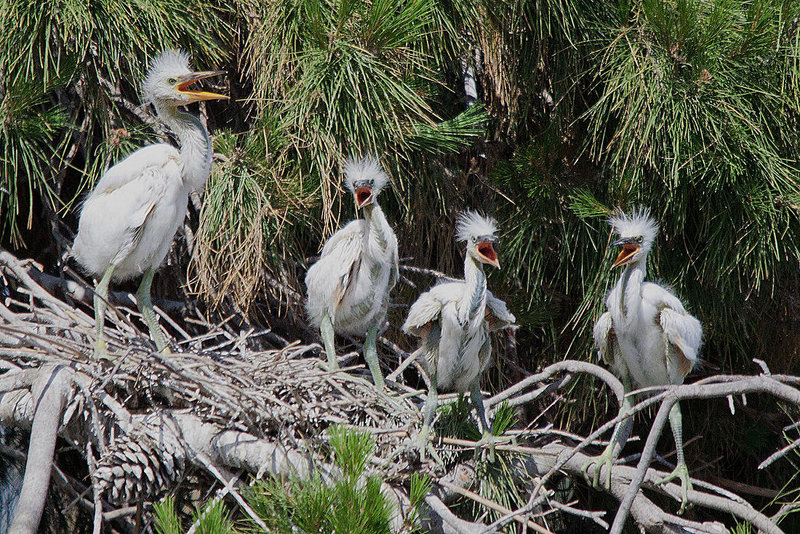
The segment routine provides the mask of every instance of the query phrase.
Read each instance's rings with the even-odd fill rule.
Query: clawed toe
[[[611,483],[611,471],[613,463],[613,457],[612,452],[607,449],[601,455],[589,458],[583,468],[583,475],[587,482],[591,484],[594,489],[599,489],[602,483],[603,489],[609,490]],[[606,469],[606,474],[601,483],[601,471],[604,466]],[[593,474],[590,475],[590,469],[594,466]]]
[[[427,427],[423,427],[420,431],[414,438],[410,438],[405,447],[405,450],[412,450],[418,452],[420,461],[425,462],[427,453],[430,453],[430,457],[438,464],[442,466],[443,462],[438,452],[433,445],[433,444],[429,435],[429,431]]]
[[[102,359],[107,360],[112,360],[112,358],[109,354],[107,350],[105,341],[101,338],[96,342],[92,358],[98,360]]]
[[[690,477],[689,478],[688,468],[685,463],[679,463],[671,473],[655,483],[658,485],[662,485],[679,478],[681,482],[681,506],[677,513],[682,515],[689,504],[688,496],[688,492],[693,489]]]
[[[482,454],[482,459],[486,459],[486,447],[488,446],[488,462],[494,462],[496,457],[495,448],[496,445],[511,441],[515,441],[513,437],[505,436],[497,436],[488,431],[483,433],[483,435],[480,440],[476,442],[475,451],[476,457],[479,452]]]

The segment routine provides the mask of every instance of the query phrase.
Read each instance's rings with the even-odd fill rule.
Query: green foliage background
[[[797,157],[800,110],[800,1],[796,0],[501,0],[318,0],[236,1],[56,0],[41,5],[24,0],[0,3],[0,214],[3,244],[54,268],[75,231],[77,200],[108,166],[129,151],[162,135],[136,96],[148,60],[165,47],[185,47],[199,68],[227,68],[231,102],[204,107],[219,155],[201,210],[192,214],[193,239],[188,251],[178,247],[171,271],[162,274],[212,306],[243,311],[253,322],[276,324],[302,336],[302,314],[292,295],[301,294],[304,270],[326,236],[353,214],[352,202],[341,190],[339,167],[348,154],[378,153],[394,181],[381,200],[396,228],[404,262],[460,275],[461,256],[451,237],[458,210],[475,207],[498,217],[502,231],[502,271],[490,273],[491,290],[507,299],[520,321],[518,360],[510,362],[500,357],[486,387],[498,387],[518,374],[567,357],[594,360],[589,333],[613,279],[606,217],[613,209],[648,205],[662,225],[649,274],[672,285],[705,327],[704,366],[694,374],[757,372],[751,358],[763,358],[774,372],[800,373],[800,164]],[[708,460],[705,472],[757,483],[766,476],[751,469],[777,443],[744,430],[757,416],[745,412],[745,422],[727,421],[725,439],[689,443],[688,456]],[[568,402],[545,417],[578,431],[606,414],[607,401],[586,381],[578,383]],[[723,406],[690,406],[686,434],[710,436],[722,430]],[[409,348],[397,330],[407,305],[432,279],[406,273],[419,287],[401,286],[388,335]],[[474,74],[480,96],[468,107],[464,88],[466,71]],[[795,472],[790,468],[776,477],[790,486]],[[773,414],[777,408],[752,401],[757,408]]]

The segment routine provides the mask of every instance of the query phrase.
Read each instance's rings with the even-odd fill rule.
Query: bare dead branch
[[[470,522],[457,517],[449,509],[439,498],[433,495],[429,495],[424,499],[430,507],[432,515],[423,522],[423,526],[427,531],[445,534],[479,534],[484,531],[484,526],[480,524]]]
[[[610,532],[614,534],[621,533],[626,519],[633,502],[637,495],[655,451],[655,445],[668,418],[669,411],[675,403],[683,399],[700,399],[721,398],[736,394],[759,393],[766,393],[789,402],[800,404],[800,391],[793,387],[779,381],[772,375],[763,374],[759,376],[749,377],[713,377],[700,383],[671,386],[660,396],[663,400],[652,426],[639,462],[636,473],[621,503]],[[782,531],[776,524],[750,507],[743,509],[737,503],[729,508],[730,512],[753,524],[766,533],[781,533]],[[691,491],[689,497],[690,502],[694,502]],[[712,501],[708,499],[703,500],[707,503]]]
[[[796,440],[774,453],[767,458],[760,464],[759,463],[758,469],[764,469],[766,468],[779,459],[785,457],[788,453],[797,448],[800,447],[800,440]]]
[[[609,524],[601,518],[606,513],[602,511],[591,511],[578,509],[551,499],[549,499],[548,504],[554,508],[569,514],[588,519],[590,519],[603,528],[607,530],[609,528]]]
[[[40,369],[40,374],[32,388],[32,396],[35,406],[35,413],[31,430],[30,443],[22,487],[13,521],[9,529],[9,534],[33,534],[37,531],[43,510],[50,479],[54,450],[63,408],[71,392],[73,371],[65,366],[46,366]]]
[[[87,284],[50,275],[29,264],[26,271],[34,281],[47,291],[54,294],[61,292],[73,299],[91,305],[94,295],[94,289]],[[152,303],[166,313],[180,315],[185,311],[186,306],[183,302],[154,298]],[[135,296],[127,292],[111,290],[109,294],[112,303],[136,308]]]
[[[702,522],[690,521],[666,512],[656,505],[640,491],[633,502],[631,508],[631,514],[636,522],[650,533],[686,533],[688,528],[701,533],[720,534],[729,532],[725,526],[716,522]],[[571,447],[558,443],[553,443],[533,450],[526,461],[528,471],[533,475],[549,472],[555,465],[561,465],[560,469],[575,477],[583,477],[583,467],[590,457],[583,453],[574,453]],[[635,473],[635,469],[629,466],[615,465],[612,471],[610,493],[619,500],[623,498],[626,490]],[[650,475],[654,481],[667,474],[650,469]],[[679,494],[679,487],[673,485]]]
[[[586,362],[571,360],[566,360],[548,366],[539,373],[529,376],[501,392],[486,400],[485,404],[487,408],[519,393],[529,386],[548,379],[554,375],[561,372],[590,374],[599,378],[609,386],[617,398],[618,401],[621,405],[624,395],[624,388],[621,382],[609,371],[599,366]]]
[[[508,514],[512,511],[497,503],[479,495],[474,492],[445,480],[440,479],[438,483],[444,487],[462,495],[488,508],[504,514]],[[514,516],[513,519],[522,524],[525,525],[542,534],[554,534],[549,530],[531,521],[524,519],[519,516]],[[487,532],[492,532],[494,529],[489,528]],[[486,533],[487,529],[480,532]]]
[[[649,395],[629,412],[603,424],[585,438],[547,426],[512,435],[537,446],[498,444],[496,449],[521,454],[534,481],[529,505],[513,511],[475,494],[473,483],[442,477],[438,467],[392,456],[421,421],[417,391],[395,383],[399,395],[384,395],[360,376],[363,364],[332,373],[322,369],[314,355],[318,346],[284,342],[279,350],[253,351],[254,340],[265,331],[227,321],[215,325],[195,311],[198,319],[175,324],[191,351],[168,356],[152,354],[138,329],[123,314],[108,318],[109,347],[117,359],[113,362],[90,360],[92,336],[88,317],[50,294],[30,271],[35,266],[0,254],[0,265],[18,288],[6,307],[0,303],[0,314],[9,324],[0,326],[0,334],[14,343],[0,348],[0,424],[24,427],[47,425],[53,437],[59,432],[85,454],[93,485],[67,480],[79,506],[95,513],[95,530],[102,521],[135,513],[130,504],[179,483],[189,465],[210,473],[226,485],[221,492],[238,497],[230,473],[308,477],[313,472],[325,477],[335,476],[319,452],[329,425],[340,424],[370,432],[378,445],[371,463],[388,476],[383,493],[392,497],[396,512],[394,526],[400,528],[409,500],[402,483],[414,472],[426,473],[439,482],[438,494],[427,496],[430,510],[426,525],[441,532],[493,532],[514,520],[540,532],[547,531],[524,514],[561,510],[604,525],[599,513],[551,501],[547,484],[560,471],[579,478],[588,457],[582,451],[623,419],[657,404],[662,411],[684,398],[707,399],[764,392],[786,402],[800,403],[800,377],[779,375],[741,376],[713,376],[694,384],[634,391],[631,396]],[[636,467],[614,465],[610,493],[622,503],[614,523],[623,523],[627,514],[647,532],[723,532],[724,526],[714,521],[691,521],[669,513],[646,497],[654,491],[678,500],[678,485],[654,486],[664,474],[650,467],[658,434],[665,422],[657,417]],[[560,392],[578,373],[596,376],[622,400],[623,386],[610,372],[592,363],[566,360],[550,366],[487,400],[488,407],[505,400],[514,405]],[[732,493],[697,480],[688,500],[696,506],[720,511],[750,522],[766,533],[780,532],[771,520]],[[75,386],[82,394],[59,408],[55,424],[44,417],[40,378],[54,369],[69,369],[68,392]],[[505,515],[489,526],[458,519],[444,504],[461,495]],[[449,451],[457,470],[468,465],[471,452],[462,453],[458,447],[474,448],[475,443],[446,437],[438,443]],[[400,360],[415,361],[398,346],[385,342]],[[764,461],[773,462],[795,448],[791,443]],[[101,454],[95,469],[93,451]],[[94,504],[86,497],[94,490]]]
[[[73,320],[81,324],[92,326],[92,320],[85,314],[79,310],[74,310],[66,306],[46,291],[30,277],[26,270],[19,260],[9,253],[0,249],[0,266],[4,267],[14,274],[17,279],[24,284],[27,289],[31,292],[32,296],[38,299],[47,307],[52,311],[61,317],[68,320]]]

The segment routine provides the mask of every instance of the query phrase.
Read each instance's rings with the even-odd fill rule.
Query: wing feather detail
[[[486,315],[486,319],[488,323],[490,332],[494,332],[500,330],[514,324],[516,320],[515,316],[509,311],[506,302],[496,297],[487,289]]]
[[[461,286],[464,282],[445,282],[437,285],[421,295],[412,305],[410,309],[406,320],[401,329],[407,333],[419,337],[424,337],[429,329],[430,323],[440,320],[443,307],[449,302],[457,300],[462,290]]]
[[[615,351],[616,339],[613,327],[612,315],[607,311],[600,316],[595,325],[593,331],[593,335],[594,343],[599,355],[607,364],[612,365],[615,363]]]
[[[702,334],[702,327],[700,322],[694,317],[686,313],[682,313],[666,306],[659,314],[659,322],[663,331],[666,345],[667,369],[670,379],[674,383],[681,383],[698,361],[698,352],[701,344]]]
[[[305,279],[308,293],[307,310],[311,323],[319,327],[323,314],[327,311],[332,319],[335,317],[338,306],[346,296],[360,268],[363,245],[362,220],[356,220],[351,222],[331,236],[324,246],[319,259],[308,270]]]
[[[658,313],[655,319],[663,332],[665,347],[666,367],[669,380],[673,383],[681,383],[698,361],[698,355],[702,340],[702,325],[698,320],[686,311],[679,298],[669,289],[654,283],[643,283],[642,288],[642,299],[654,308]]]

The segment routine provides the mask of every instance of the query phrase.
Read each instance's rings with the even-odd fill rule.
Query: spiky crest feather
[[[377,197],[380,192],[388,182],[389,178],[378,160],[376,156],[367,156],[360,159],[349,157],[344,166],[343,171],[347,188],[354,193],[354,183],[359,181],[366,180],[372,181],[373,197]]]
[[[142,98],[146,101],[154,102],[155,97],[158,87],[166,77],[188,74],[192,72],[189,65],[190,59],[188,53],[181,50],[173,49],[167,49],[152,60],[146,76],[142,84]]]
[[[456,233],[456,238],[458,242],[467,241],[473,236],[478,236],[493,235],[498,231],[497,227],[497,223],[494,218],[483,215],[476,211],[471,210],[460,213],[457,220]]]
[[[619,211],[607,220],[614,230],[621,238],[642,236],[643,239],[642,248],[649,251],[659,231],[659,226],[655,219],[651,217],[649,209],[645,207],[637,207],[629,214]]]

